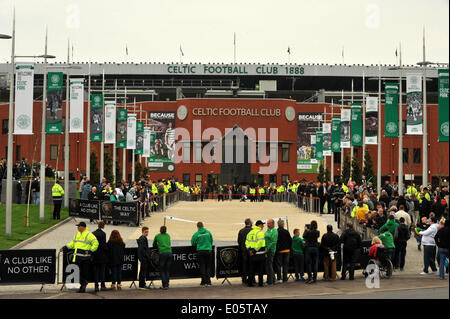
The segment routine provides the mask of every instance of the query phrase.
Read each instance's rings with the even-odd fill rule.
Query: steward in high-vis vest
[[[252,230],[248,234],[246,238],[245,245],[249,253],[250,266],[248,282],[248,286],[251,287],[255,285],[255,273],[258,272],[258,285],[263,287],[263,277],[265,269],[266,247],[263,229],[265,224],[260,220],[258,220]]]
[[[259,195],[260,196],[259,199],[262,203],[264,201],[264,197],[265,191],[263,187],[259,187],[259,191],[258,189]]]
[[[251,187],[253,188],[250,188],[249,193],[251,202],[254,202],[256,198],[256,192],[255,188]]]
[[[60,213],[62,202],[62,198],[64,194],[64,190],[60,184],[60,181],[56,181],[56,182],[52,188],[52,196],[54,205],[53,214],[53,219],[60,219]]]
[[[88,284],[89,272],[92,254],[94,252],[98,249],[99,243],[96,237],[90,232],[88,230],[84,222],[80,222],[80,223],[76,225],[78,227],[78,231],[73,240],[68,244],[59,250],[61,251],[69,249],[74,249],[73,257],[70,261],[75,264],[79,267],[80,282],[80,286],[79,293],[84,293],[87,285]]]

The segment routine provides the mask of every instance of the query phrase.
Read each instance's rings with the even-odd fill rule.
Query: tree
[[[323,175],[325,182],[327,182],[331,180],[331,179],[330,175],[331,176],[330,171],[327,166],[324,171],[324,175]]]
[[[363,175],[365,176],[366,180],[366,181],[371,181],[375,188],[376,186],[376,180],[375,175],[373,171],[373,165],[370,153],[366,147],[364,161]]]
[[[352,169],[351,177],[353,181],[354,181],[358,184],[361,182],[362,178],[361,174],[361,170],[359,164],[358,158],[354,156],[351,163]]]
[[[107,182],[110,182],[113,188],[116,185],[112,185],[114,178],[113,166],[113,162],[112,158],[109,153],[110,152],[104,152],[104,177],[106,178]]]
[[[325,174],[324,169],[322,161],[319,166],[319,172],[317,176],[317,180],[321,183],[323,183],[325,178],[324,177],[324,172]]]
[[[347,154],[344,159],[343,165],[341,179],[342,177],[342,182],[345,184],[349,181],[351,174],[350,175],[351,167],[351,163],[350,158]]]
[[[91,184],[94,185],[98,185],[100,182],[100,176],[98,166],[98,160],[97,156],[93,151],[90,156],[90,176]]]
[[[116,173],[115,171],[116,175],[115,174],[116,178],[116,183],[120,181],[122,178],[122,173],[119,163],[119,162],[116,158]]]

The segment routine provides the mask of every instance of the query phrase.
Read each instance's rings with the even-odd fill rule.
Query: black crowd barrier
[[[139,225],[140,216],[139,211],[139,202],[117,202],[93,200],[71,199],[69,201],[69,216],[98,220],[112,221],[133,223]]]

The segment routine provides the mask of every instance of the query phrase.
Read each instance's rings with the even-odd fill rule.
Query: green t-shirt
[[[156,235],[154,239],[153,244],[154,248],[157,245],[159,253],[160,254],[167,253],[171,253],[172,251],[171,246],[171,242],[170,235],[166,233],[164,234],[160,233]]]
[[[304,239],[298,236],[294,236],[292,242],[292,250],[294,255],[302,255],[304,254],[304,250],[305,244]]]

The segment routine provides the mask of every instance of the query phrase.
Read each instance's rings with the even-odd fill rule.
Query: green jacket
[[[264,235],[266,246],[266,250],[268,251],[272,251],[274,254],[276,251],[277,242],[278,236],[278,232],[276,228],[275,227],[271,229],[269,229],[267,230]]]
[[[303,255],[304,253],[305,242],[304,239],[298,236],[294,236],[292,242],[292,250],[294,255]]]
[[[378,236],[382,242],[386,249],[387,248],[395,248],[394,239],[390,232],[388,231],[385,232],[379,235]]]
[[[171,253],[172,251],[171,246],[171,242],[170,235],[166,233],[165,234],[159,233],[155,237],[154,236],[153,247],[158,248],[159,254],[167,253]]]
[[[197,251],[206,250],[212,250],[213,238],[211,232],[204,228],[199,228],[199,230],[195,233],[194,234],[191,239],[191,244],[192,246],[196,246],[197,250]]]
[[[395,235],[395,229],[399,226],[398,222],[394,219],[395,220],[388,219],[387,221],[379,230],[381,233],[384,229],[388,229],[392,236],[393,238]]]

